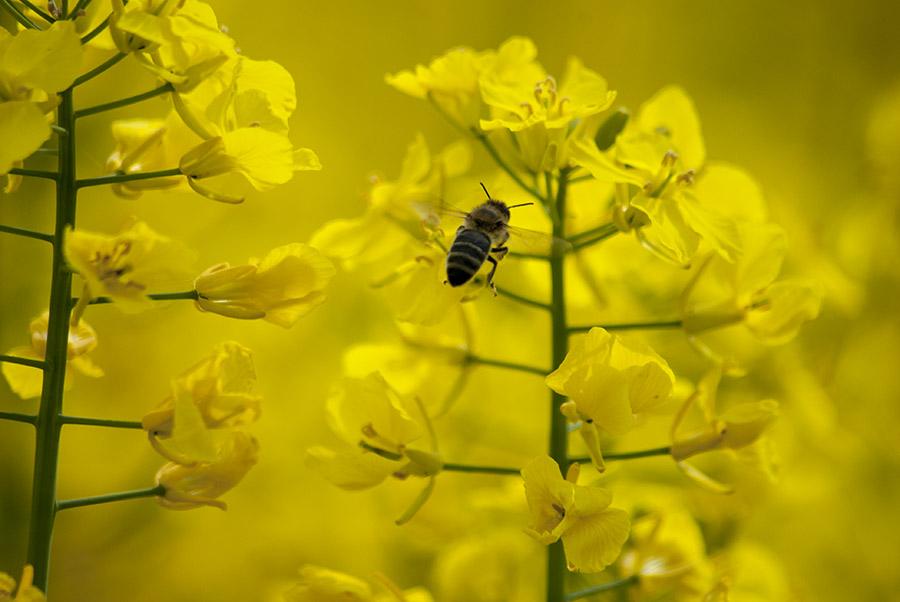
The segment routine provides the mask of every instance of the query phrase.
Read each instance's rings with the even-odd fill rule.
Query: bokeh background
[[[325,168],[319,173],[298,173],[292,182],[268,193],[253,193],[241,207],[219,205],[191,193],[151,194],[127,202],[98,187],[80,195],[78,225],[88,229],[113,232],[131,214],[198,251],[198,271],[221,261],[240,262],[283,244],[305,240],[326,220],[359,215],[368,174],[375,169],[395,178],[408,143],[421,131],[435,151],[456,139],[456,132],[427,106],[384,85],[383,77],[459,45],[493,49],[512,34],[532,37],[549,72],[561,74],[567,55],[578,55],[620,92],[616,103],[633,108],[664,85],[677,82],[694,95],[711,157],[742,164],[761,181],[774,219],[787,229],[791,246],[788,271],[822,281],[828,296],[820,319],[806,326],[789,351],[775,349],[759,365],[784,406],[781,482],[757,492],[737,523],[744,537],[769,548],[796,600],[900,600],[900,515],[900,380],[900,327],[894,307],[898,289],[897,209],[900,198],[900,4],[867,0],[849,5],[820,2],[480,2],[298,3],[281,0],[259,3],[222,0],[213,7],[247,57],[279,61],[296,79],[299,102],[290,133],[295,144],[315,149]],[[226,499],[230,510],[165,511],[147,499],[63,512],[56,521],[50,598],[58,602],[131,600],[276,600],[303,563],[319,564],[363,577],[379,569],[404,586],[437,585],[432,561],[477,506],[485,514],[481,492],[507,483],[492,477],[444,475],[431,505],[405,531],[392,524],[416,490],[416,485],[392,483],[359,494],[339,491],[302,465],[306,446],[334,442],[325,425],[323,403],[349,345],[397,336],[388,305],[355,276],[338,274],[325,304],[290,330],[199,314],[187,301],[134,317],[107,306],[90,309],[87,318],[101,338],[93,359],[108,373],[102,380],[79,379],[65,401],[68,414],[137,420],[168,393],[168,381],[224,340],[235,339],[255,351],[264,415],[251,429],[262,444],[260,463]],[[59,496],[69,498],[147,487],[161,462],[139,432],[69,426],[63,433]],[[49,250],[40,243],[3,235],[0,240],[0,350],[26,343],[28,322],[47,305]],[[34,434],[27,425],[0,422],[0,569],[16,575],[25,560]],[[542,406],[499,403],[485,411],[485,400],[502,397],[501,373],[478,372],[461,404],[459,422],[511,445],[506,457],[494,450],[494,460],[513,465],[543,451],[542,432],[520,415],[545,412]],[[164,114],[164,100],[158,100],[81,120],[80,177],[99,174],[113,145],[108,125],[113,119]],[[52,218],[51,186],[28,180],[16,196],[0,199],[3,223],[49,230]],[[149,89],[154,80],[128,60],[78,92],[83,107]],[[480,332],[514,333],[505,321],[529,320],[528,310],[497,305],[483,315]],[[36,401],[22,402],[0,383],[0,410],[35,411]],[[541,547],[523,536],[510,538],[525,557],[542,555]],[[542,388],[540,380],[523,377],[517,387]],[[476,165],[489,172],[486,156],[476,153]],[[733,504],[704,498],[710,506]]]

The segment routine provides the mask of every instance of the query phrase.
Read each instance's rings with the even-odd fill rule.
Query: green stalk
[[[444,471],[451,471],[471,473],[504,474],[502,475],[520,475],[522,469],[503,467],[481,466],[468,465],[451,463],[444,463],[442,469]]]
[[[56,503],[57,510],[64,510],[74,508],[126,500],[146,497],[163,496],[166,491],[165,486],[158,485],[154,487],[145,489],[91,497],[60,501]]]
[[[59,176],[56,172],[50,172],[20,168],[12,168],[8,173],[15,175],[19,175],[33,177],[56,180]]]
[[[42,10],[34,4],[28,0],[20,0],[23,4],[37,14],[48,23],[51,24],[56,20],[51,16]]]
[[[31,424],[36,425],[37,415],[20,414],[22,413],[0,411],[0,419]]]
[[[107,16],[102,23],[90,32],[80,39],[83,46],[85,45],[102,32],[108,27],[110,16]]]
[[[621,579],[592,587],[576,592],[569,594],[565,597],[566,602],[581,599],[596,594],[610,591],[621,588],[626,587],[638,582],[638,575],[632,575]]]
[[[53,243],[54,239],[53,235],[35,231],[0,224],[0,232],[26,237],[47,242]]]
[[[49,320],[42,394],[36,425],[36,445],[27,558],[27,563],[34,567],[34,585],[47,593],[52,534],[56,510],[56,488],[63,395],[67,357],[72,273],[66,265],[61,242],[66,227],[74,227],[76,211],[76,175],[74,107],[72,87],[60,94],[61,100],[58,110],[58,122],[70,135],[59,138],[59,177],[57,181],[55,236],[49,306]]]
[[[682,320],[673,320],[671,321],[641,323],[633,323],[602,325],[593,325],[575,326],[569,327],[568,332],[574,334],[588,331],[596,327],[602,328],[608,331],[625,330],[639,330],[677,328],[682,328]]]
[[[466,362],[470,364],[476,364],[521,371],[536,374],[541,376],[545,376],[549,373],[546,369],[527,365],[480,357],[473,355],[466,356]]]
[[[12,17],[26,28],[31,29],[44,30],[33,22],[26,16],[9,0],[0,0],[0,2]]]
[[[81,109],[75,112],[76,119],[133,104],[170,92],[175,91],[171,83],[167,83],[150,91],[115,101]]]
[[[137,429],[142,429],[144,425],[139,421],[128,421],[70,416],[61,415],[59,418],[61,423],[65,424],[108,427],[114,428]]]
[[[90,80],[104,72],[125,58],[128,55],[120,52],[115,55],[100,65],[88,72],[76,78],[73,84],[73,87],[80,85]]]
[[[669,455],[671,452],[671,446],[669,446],[629,452],[609,453],[604,453],[603,456],[604,461],[629,460],[657,456]],[[572,458],[570,462],[587,463],[591,463],[591,457],[586,457]]]
[[[565,254],[556,254],[550,259],[551,285],[551,316],[552,368],[556,370],[563,361],[568,351],[568,341],[569,329],[567,323],[564,272]],[[567,471],[569,463],[567,421],[560,409],[566,398],[555,391],[551,391],[551,404],[549,454],[558,464],[563,474]],[[563,602],[565,598],[565,576],[567,572],[565,553],[560,540],[548,546],[546,601],[551,602]],[[553,224],[552,236],[559,239],[565,240],[565,214],[566,196],[568,183],[566,170],[561,170],[555,202],[551,207],[551,217]]]
[[[25,358],[3,354],[0,357],[0,362],[12,363],[41,369],[46,369],[49,365],[47,361],[43,360],[37,360],[29,358]]]
[[[551,309],[549,304],[531,299],[518,294],[502,287],[497,286],[497,291],[500,297],[512,300],[524,305],[548,311]]]
[[[150,172],[118,173],[92,178],[82,179],[76,181],[76,186],[80,188],[125,182],[131,181],[184,175],[178,167],[170,169]]]

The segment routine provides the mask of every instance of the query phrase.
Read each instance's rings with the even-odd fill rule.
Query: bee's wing
[[[572,246],[569,242],[546,233],[513,226],[507,226],[511,236],[508,245],[511,251],[532,255],[538,255],[548,257],[569,252]]]
[[[442,216],[448,216],[461,220],[466,218],[468,213],[443,202],[439,200],[430,199],[419,201],[410,201],[409,204],[424,223],[433,227],[441,226]]]

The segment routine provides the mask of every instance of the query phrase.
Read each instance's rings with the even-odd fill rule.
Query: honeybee
[[[463,223],[457,230],[453,241],[447,253],[446,263],[447,283],[454,287],[462,286],[471,280],[478,272],[486,261],[491,261],[492,267],[487,277],[487,283],[496,297],[496,289],[493,279],[499,261],[503,259],[510,250],[506,245],[511,231],[531,239],[552,240],[548,235],[509,226],[510,209],[534,204],[529,202],[510,206],[499,200],[491,198],[483,182],[482,185],[488,200],[468,212],[441,210],[436,212],[457,216],[463,219]],[[435,209],[428,209],[425,204],[413,203],[417,210],[425,215],[434,216]]]

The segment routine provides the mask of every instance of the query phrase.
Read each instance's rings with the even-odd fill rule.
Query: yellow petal
[[[51,96],[69,87],[74,81],[80,68],[83,51],[74,23],[69,20],[61,20],[53,23],[48,29],[41,31],[27,29],[12,38],[5,50],[0,71],[0,77],[13,83],[13,88],[39,88]]]
[[[620,509],[608,508],[600,512],[581,517],[563,534],[562,538],[569,570],[588,573],[595,573],[603,570],[617,559],[630,532],[630,520],[628,514]]]
[[[565,394],[576,403],[579,413],[586,417],[591,423],[613,435],[623,435],[633,428],[634,419],[628,392],[628,383],[620,371],[608,366],[597,364],[583,367],[574,372],[566,383]]]
[[[804,323],[817,317],[821,308],[823,292],[820,284],[816,282],[783,281],[774,284],[767,288],[764,294],[766,304],[748,312],[746,318],[746,324],[756,337],[769,344],[782,344],[794,338]]]
[[[576,338],[560,366],[546,377],[545,381],[548,387],[560,394],[564,395],[566,384],[572,374],[583,366],[591,364],[602,364],[609,361],[613,339],[611,335],[604,329],[596,327],[590,330],[587,334]]]
[[[51,136],[51,129],[46,120],[43,113],[34,103],[26,101],[13,101],[11,102],[0,102],[0,139],[4,140],[0,148],[0,174],[5,174],[13,168],[15,163],[22,161],[35,152]]]
[[[667,86],[641,105],[633,121],[634,125],[645,131],[664,130],[671,141],[675,151],[679,154],[685,168],[698,170],[705,162],[706,156],[705,146],[700,127],[699,117],[693,101],[683,88],[676,86]]]
[[[38,398],[42,394],[43,371],[37,368],[9,362],[1,362],[0,367],[2,373],[13,392],[23,399]],[[31,347],[15,347],[5,353],[8,355],[27,359],[44,360],[44,356],[36,354]]]
[[[321,474],[333,485],[349,490],[358,490],[372,487],[382,482],[399,467],[398,463],[382,457],[374,453],[337,453],[320,445],[308,449],[304,461],[307,467]]]

